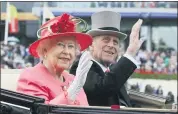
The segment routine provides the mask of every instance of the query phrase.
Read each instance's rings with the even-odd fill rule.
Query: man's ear
[[[92,51],[94,50],[94,43],[93,41],[91,46],[89,46],[89,50]]]
[[[93,46],[91,46],[93,45],[89,46],[89,50],[92,51],[93,51]]]
[[[115,60],[116,60],[116,62],[119,60],[122,54],[121,53],[121,47],[118,47],[118,53]]]
[[[91,46],[89,46],[90,51],[93,51],[94,49],[94,45],[96,45],[96,40],[97,39],[93,38],[93,42],[92,42]]]

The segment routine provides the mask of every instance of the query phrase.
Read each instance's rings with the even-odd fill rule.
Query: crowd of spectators
[[[159,51],[157,51],[149,52],[145,50],[140,50],[137,55],[136,58],[136,60],[140,62],[140,70],[150,71],[159,73],[170,74],[177,74],[177,52],[173,50]]]
[[[96,8],[101,7],[105,7],[120,8],[177,8],[177,4],[176,2],[172,2],[158,1],[142,2],[140,2],[136,1],[138,2],[130,1],[128,2],[93,2],[91,3],[91,7],[98,7]]]
[[[9,43],[5,45],[4,42],[1,42],[1,69],[20,69],[24,68],[28,66],[33,66],[34,62],[34,61],[33,57],[29,55],[28,50],[28,48],[24,48],[26,47],[18,43]]]

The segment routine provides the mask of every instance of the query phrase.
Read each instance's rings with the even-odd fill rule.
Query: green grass
[[[171,74],[146,74],[134,73],[132,76],[132,78],[136,78],[147,79],[156,79],[169,80],[177,80],[177,74],[169,75]]]

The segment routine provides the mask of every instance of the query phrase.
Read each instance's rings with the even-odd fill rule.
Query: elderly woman
[[[68,70],[79,52],[85,50],[92,43],[92,39],[89,35],[82,33],[78,33],[75,29],[77,24],[75,20],[72,16],[65,13],[61,16],[60,16],[48,21],[38,30],[37,35],[40,39],[30,45],[29,50],[31,54],[35,57],[39,57],[42,61],[34,67],[27,68],[22,72],[18,81],[17,91],[22,93],[39,97],[44,98],[46,104],[52,104],[57,105],[61,104],[74,105],[89,105],[84,91],[83,86],[85,82],[87,74],[92,64],[92,60],[91,62],[88,52],[84,52],[84,56],[81,57],[80,61],[80,65],[77,70],[77,73],[75,77],[64,70]],[[87,55],[87,60],[86,58]]]

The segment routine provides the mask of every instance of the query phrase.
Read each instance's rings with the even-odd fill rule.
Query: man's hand
[[[128,47],[126,53],[127,54],[132,55],[130,56],[135,57],[136,54],[140,48],[142,44],[145,40],[144,38],[139,39],[139,35],[140,29],[143,21],[144,20],[140,19],[133,25],[132,30],[130,36],[129,46]]]

